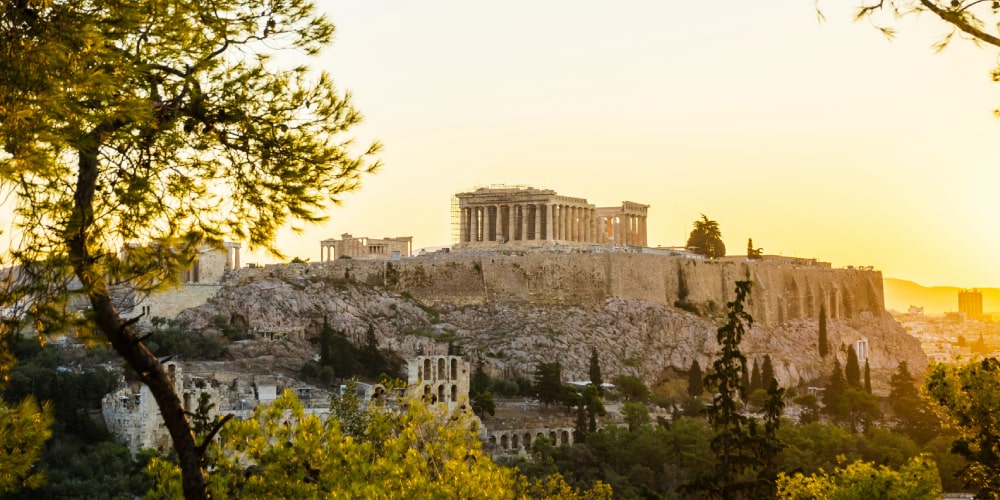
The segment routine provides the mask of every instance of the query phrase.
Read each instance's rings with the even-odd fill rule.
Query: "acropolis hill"
[[[459,342],[467,353],[482,353],[494,375],[530,376],[537,361],[561,360],[567,379],[585,378],[591,347],[598,348],[606,373],[638,375],[653,385],[670,372],[686,372],[694,359],[707,368],[719,348],[714,338],[738,279],[754,282],[749,310],[755,321],[741,348],[750,360],[771,355],[779,382],[789,386],[825,375],[832,361],[819,358],[818,319],[822,308],[827,315],[830,350],[846,363],[845,347],[866,342],[875,391],[884,391],[899,361],[907,361],[911,371],[923,372],[927,361],[918,343],[884,312],[881,272],[866,268],[837,269],[816,260],[783,257],[702,259],[688,253],[645,247],[645,205],[625,201],[621,207],[599,210],[582,200],[535,189],[501,203],[492,198],[483,206],[471,201],[487,199],[497,193],[477,191],[460,205],[460,243],[451,249],[413,258],[394,250],[393,258],[381,247],[407,241],[404,237],[370,241],[371,258],[359,253],[352,258],[326,255],[322,262],[275,265],[229,271],[205,304],[180,313],[195,329],[217,330],[220,318],[229,325],[298,343],[316,338],[325,319],[359,343],[369,327],[373,327],[381,345],[406,358],[419,352],[444,354],[449,340]],[[282,369],[295,370],[304,360],[286,359],[276,362]],[[257,348],[244,356],[285,356]],[[262,364],[248,358],[247,366]],[[185,306],[202,304],[203,298]]]

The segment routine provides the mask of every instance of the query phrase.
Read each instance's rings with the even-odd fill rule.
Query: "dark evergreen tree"
[[[762,388],[769,389],[771,385],[771,381],[776,379],[774,372],[773,364],[769,354],[764,357],[762,370],[761,377]]]
[[[867,393],[871,394],[872,392],[871,378],[870,369],[870,363],[867,357],[865,361],[864,374],[864,388]]]
[[[563,398],[563,390],[561,378],[561,366],[558,361],[549,363],[540,363],[536,366],[534,382],[534,386],[538,397],[547,407],[551,404],[560,402]]]
[[[703,374],[698,360],[694,360],[688,374],[688,394],[692,397],[699,397],[704,393]]]
[[[598,354],[596,348],[592,346],[589,369],[590,381],[597,389],[599,394],[603,397],[603,382],[600,364]]]
[[[331,352],[334,333],[333,334],[333,329],[329,324],[327,317],[324,316],[323,323],[320,335],[320,366],[332,366],[332,359]]]
[[[373,325],[369,324],[366,332],[365,343],[361,351],[360,356],[361,365],[364,373],[370,377],[375,377],[382,373],[387,369],[387,365],[378,347],[378,342],[375,334]]]
[[[890,380],[890,388],[889,403],[894,415],[893,424],[896,429],[903,432],[919,443],[924,443],[938,435],[940,430],[940,421],[933,410],[921,396],[916,384],[917,382],[909,372],[906,361],[901,361],[897,368],[897,372],[893,374]]]
[[[748,393],[752,393],[757,390],[763,388],[762,380],[761,371],[755,359],[753,363],[753,367],[751,373],[749,384],[749,389]]]
[[[784,407],[784,399],[785,389],[780,388],[773,374],[770,379],[766,378],[768,397],[764,405],[764,434],[758,439],[756,456],[760,465],[752,498],[776,498],[776,492],[775,486],[778,474],[778,455],[785,447],[776,436]],[[769,360],[769,356],[765,361],[765,368]]]
[[[741,368],[742,372],[738,388],[739,390],[739,398],[745,403],[750,393],[750,378],[747,366],[745,362],[744,362]]]
[[[703,214],[701,214],[701,220],[696,220],[693,224],[694,228],[690,234],[687,244],[694,252],[705,256],[709,258],[715,258],[724,257],[726,253],[725,245],[722,240],[721,231],[717,222],[709,219]]]
[[[606,411],[597,388],[593,385],[588,385],[584,390],[582,394],[582,404],[586,407],[588,420],[588,431],[592,433],[597,431],[597,416],[604,416]]]
[[[825,357],[828,353],[828,343],[829,345],[827,334],[827,317],[825,307],[825,305],[821,305],[821,308],[819,318],[819,330],[818,347],[820,356]]]
[[[831,374],[829,383],[825,388],[823,396],[824,412],[836,418],[841,418],[840,407],[840,402],[847,388],[847,384],[844,377],[839,360],[835,356],[833,370]]]
[[[862,388],[861,371],[858,358],[855,349],[849,346],[847,348],[847,362],[845,368],[845,377],[847,385],[850,387],[858,389]]]
[[[463,352],[461,344],[459,344],[452,340],[448,342],[448,346],[447,355],[452,356],[462,356]]]
[[[756,480],[750,473],[761,463],[753,451],[759,440],[750,433],[755,424],[741,412],[738,397],[746,371],[746,360],[739,348],[743,335],[751,328],[753,319],[744,307],[751,290],[751,281],[737,281],[735,299],[727,304],[728,311],[728,322],[717,330],[717,341],[721,348],[713,365],[713,371],[705,377],[705,385],[715,388],[716,393],[711,404],[706,409],[709,422],[717,434],[711,441],[711,448],[717,458],[714,473],[698,480],[697,487],[713,497],[724,498],[737,498],[749,496],[754,488]]]
[[[481,356],[476,359],[474,373],[473,374],[470,380],[470,393],[475,394],[477,393],[488,392],[492,390],[492,379],[485,371],[485,362]]]

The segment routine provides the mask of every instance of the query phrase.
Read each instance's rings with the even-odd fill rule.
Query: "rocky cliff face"
[[[306,343],[319,333],[324,318],[359,344],[371,324],[382,347],[404,355],[445,353],[448,340],[457,340],[467,352],[482,352],[495,375],[530,376],[536,362],[559,360],[567,379],[586,379],[591,346],[598,349],[606,379],[621,373],[639,376],[652,385],[670,368],[685,372],[696,358],[703,368],[710,366],[718,348],[715,338],[725,300],[723,286],[734,277],[687,270],[688,298],[703,305],[716,302],[715,313],[699,316],[668,305],[669,292],[652,301],[623,292],[621,297],[590,285],[596,265],[568,263],[569,285],[551,273],[532,269],[517,275],[486,279],[486,290],[462,284],[450,289],[435,283],[451,280],[465,282],[466,267],[485,277],[496,270],[478,260],[480,271],[471,263],[439,263],[421,267],[420,287],[413,266],[401,273],[380,263],[384,286],[371,286],[372,276],[358,277],[371,263],[348,267],[288,266],[265,272],[245,273],[226,284],[210,302],[180,314],[195,328],[211,330],[220,319],[245,328],[294,332],[291,340],[266,347],[256,344],[232,347],[235,356],[248,366],[270,365],[292,371],[316,352]],[[750,360],[770,353],[779,382],[786,386],[827,374],[833,361],[818,357],[818,321],[813,317],[822,305],[832,312],[827,326],[831,349],[845,363],[843,347],[863,338],[868,340],[873,381],[876,391],[887,392],[889,377],[900,361],[906,360],[913,371],[922,371],[927,364],[918,342],[881,310],[880,288],[862,292],[866,297],[859,303],[854,290],[870,287],[870,276],[849,275],[859,283],[835,282],[807,270],[780,273],[766,269],[755,273],[754,307],[750,310],[757,316],[775,316],[768,321],[757,321],[741,347]],[[521,284],[506,287],[515,300],[503,300],[497,282]],[[712,281],[722,297],[705,291],[700,281]],[[662,269],[660,277],[679,276],[676,265]],[[531,293],[536,282],[549,291]],[[417,293],[398,293],[398,288],[413,288]],[[502,268],[513,274],[511,261]],[[648,275],[635,277],[641,282],[650,280]],[[841,303],[850,307],[834,305],[839,293]]]

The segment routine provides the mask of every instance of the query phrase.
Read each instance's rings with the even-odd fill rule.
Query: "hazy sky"
[[[838,266],[873,265],[887,276],[913,280],[925,285],[1000,286],[1000,230],[997,226],[1000,122],[991,113],[1000,103],[1000,86],[989,81],[997,53],[961,40],[940,54],[929,47],[949,30],[929,14],[892,23],[900,32],[891,43],[867,22],[852,22],[853,1],[822,1],[826,21],[820,23],[810,0],[756,2],[598,1],[504,1],[320,1],[338,28],[336,42],[317,63],[332,73],[340,87],[351,91],[367,122],[355,132],[361,144],[376,138],[384,142],[384,169],[332,211],[329,223],[286,241],[288,255],[319,260],[319,240],[348,232],[360,237],[413,236],[416,249],[450,244],[450,198],[454,193],[492,184],[531,185],[610,207],[626,200],[650,204],[649,244],[682,245],[700,212],[719,222],[730,254],[744,254],[748,236],[768,253],[820,258]]]

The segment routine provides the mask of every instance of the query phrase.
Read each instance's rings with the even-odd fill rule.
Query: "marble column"
[[[475,243],[479,241],[479,207],[470,207],[470,242]]]
[[[544,238],[546,241],[550,241],[554,239],[553,204],[545,204],[545,215],[546,225],[545,229]]]

